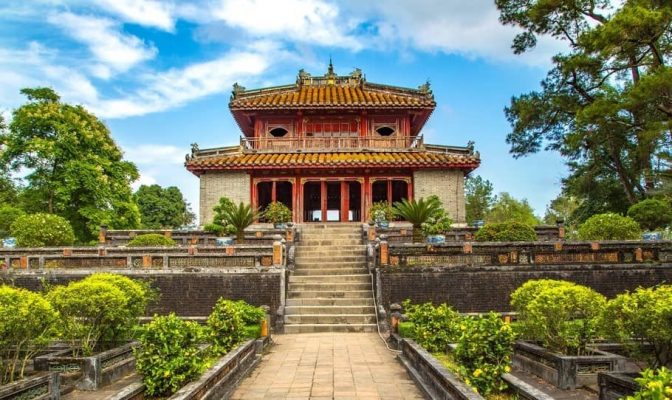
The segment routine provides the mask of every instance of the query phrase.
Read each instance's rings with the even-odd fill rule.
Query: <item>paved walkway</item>
[[[408,399],[423,399],[422,395],[399,362],[395,359],[395,355],[386,349],[385,345],[376,333],[316,333],[312,334],[273,335],[274,345],[251,374],[242,382],[231,399]]]

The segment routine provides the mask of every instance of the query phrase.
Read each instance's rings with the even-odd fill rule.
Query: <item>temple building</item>
[[[249,90],[235,83],[229,108],[243,135],[238,146],[204,149],[193,146],[191,155],[187,156],[186,168],[200,178],[200,225],[212,222],[214,208],[220,197],[227,196],[235,202],[251,203],[261,211],[272,201],[282,202],[291,209],[295,223],[324,222],[351,222],[366,221],[368,210],[374,202],[385,201],[389,202],[437,195],[455,222],[465,222],[464,176],[480,165],[480,159],[471,146],[465,147],[426,144],[421,131],[437,105],[428,83],[414,89],[367,82],[359,68],[346,76],[336,75],[332,63],[324,76],[314,76],[300,70],[295,84]]]

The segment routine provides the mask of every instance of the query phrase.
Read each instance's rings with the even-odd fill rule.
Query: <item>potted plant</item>
[[[444,212],[441,212],[436,215],[429,218],[426,222],[421,225],[422,232],[426,237],[427,244],[444,244],[446,239],[444,233],[451,229],[452,221],[450,217]]]
[[[647,199],[633,205],[628,209],[627,216],[633,219],[639,223],[640,227],[646,231],[641,237],[645,240],[662,240],[664,232],[659,230],[672,222],[672,208],[669,203],[663,200],[655,199]]]
[[[258,212],[249,204],[245,204],[241,202],[239,205],[223,210],[223,221],[227,224],[224,226],[231,226],[235,231],[237,243],[244,243],[244,230],[252,224],[258,217]]]
[[[426,223],[431,218],[443,213],[442,205],[439,199],[435,196],[431,196],[426,199],[422,198],[418,200],[410,200],[405,199],[400,202],[395,202],[393,210],[395,215],[400,217],[413,225],[413,242],[416,243],[422,242],[423,238],[422,224]]]
[[[370,218],[376,227],[382,229],[389,229],[389,222],[394,219],[395,215],[392,207],[386,201],[381,201],[373,204],[369,211]]]
[[[204,226],[205,231],[214,233],[218,236],[215,238],[216,246],[225,246],[233,244],[234,239],[233,235],[236,233],[236,229],[232,225],[226,224],[227,225],[212,223]]]
[[[292,211],[284,204],[280,202],[271,202],[266,208],[263,212],[263,216],[265,217],[268,222],[273,223],[275,229],[287,229],[289,223],[292,219]]]

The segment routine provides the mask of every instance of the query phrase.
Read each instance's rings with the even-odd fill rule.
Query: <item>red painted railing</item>
[[[271,151],[318,150],[363,149],[390,149],[423,148],[423,141],[421,136],[419,137],[303,137],[281,138],[241,138],[241,146],[247,150],[273,150]]]

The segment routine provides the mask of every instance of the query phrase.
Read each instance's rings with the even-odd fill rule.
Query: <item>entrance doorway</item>
[[[360,182],[356,181],[322,181],[318,182],[305,182],[303,189],[303,222],[350,222],[361,221],[362,213],[361,207],[362,197],[362,186]]]

